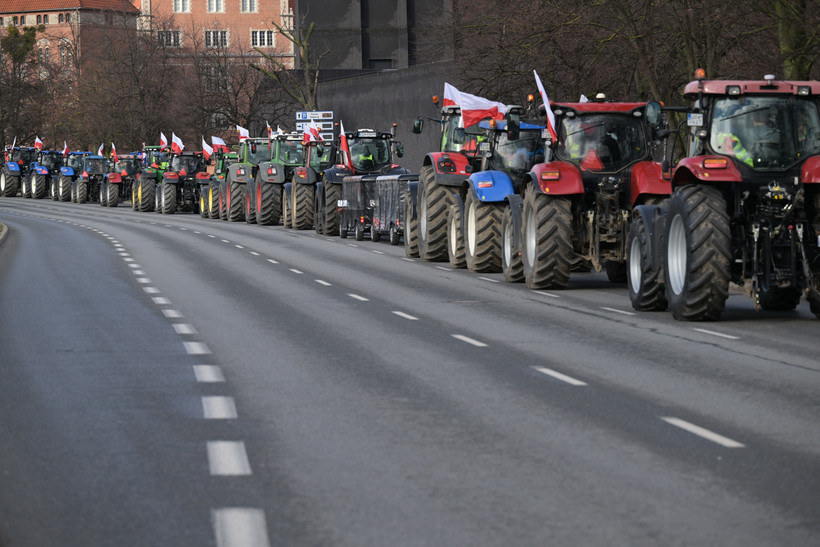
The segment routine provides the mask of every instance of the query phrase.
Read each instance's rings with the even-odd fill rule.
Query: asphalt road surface
[[[749,297],[733,294],[721,322],[678,323],[667,313],[634,313],[623,285],[613,285],[601,274],[573,274],[568,291],[535,291],[504,282],[500,274],[478,275],[404,257],[403,247],[200,218],[190,214],[162,215],[68,203],[2,198],[0,219],[9,229],[0,246],[0,546],[172,545],[177,546],[362,545],[820,545],[820,325],[803,302],[794,313],[754,313]]]

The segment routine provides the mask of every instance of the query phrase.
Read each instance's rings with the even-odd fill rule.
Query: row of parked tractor
[[[701,72],[683,91],[690,106],[670,107],[657,102],[614,102],[601,98],[592,101],[550,102],[539,108],[497,104],[476,118],[475,95],[446,93],[440,119],[432,119],[441,135],[439,150],[428,152],[415,173],[393,162],[404,152],[393,130],[356,129],[329,143],[295,132],[241,140],[235,148],[214,150],[209,171],[201,152],[177,153],[151,146],[112,165],[100,156],[39,151],[27,158],[21,149],[13,149],[0,178],[0,193],[28,197],[83,202],[90,197],[107,207],[129,198],[134,210],[167,213],[190,211],[203,217],[312,230],[320,234],[404,243],[406,255],[479,272],[502,272],[505,281],[525,283],[531,289],[566,289],[573,272],[604,271],[612,282],[626,281],[632,306],[640,311],[669,310],[680,320],[717,320],[724,310],[730,282],[744,288],[754,299],[755,309],[794,310],[805,294],[812,313],[820,318],[820,82],[778,81],[774,77],[745,81],[707,80]],[[414,121],[413,133],[423,132],[424,117]]]

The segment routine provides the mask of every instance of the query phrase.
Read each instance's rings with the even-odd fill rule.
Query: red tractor
[[[610,281],[624,281],[626,273],[626,249],[630,212],[636,205],[661,202],[670,192],[670,182],[662,178],[661,163],[652,159],[661,129],[661,105],[655,102],[607,102],[600,96],[595,102],[553,104],[557,141],[546,135],[549,161],[535,165],[525,179],[523,198],[512,199],[502,217],[502,270],[507,281],[525,281],[530,289],[558,289],[567,287],[571,271],[606,270]]]
[[[661,310],[669,308],[677,320],[717,320],[724,310],[730,281],[745,288],[754,299],[755,309],[794,310],[805,293],[813,313],[820,318],[820,126],[820,82],[776,80],[772,75],[756,81],[706,80],[702,69],[683,91],[693,105],[688,111],[688,154],[673,165],[668,173],[674,192],[664,204],[637,208],[631,222],[628,277],[629,291],[633,307],[638,310]]]

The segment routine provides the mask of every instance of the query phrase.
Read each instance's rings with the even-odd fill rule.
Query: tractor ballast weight
[[[636,310],[671,310],[677,320],[717,320],[724,310],[730,282],[740,286],[753,298],[755,310],[793,311],[805,294],[812,314],[820,318],[820,115],[818,108],[820,81],[780,81],[769,75],[762,80],[706,80],[700,71],[683,92],[692,105],[687,111],[688,155],[676,162],[666,159],[673,192],[664,205],[636,208],[630,227],[628,281],[631,303]]]

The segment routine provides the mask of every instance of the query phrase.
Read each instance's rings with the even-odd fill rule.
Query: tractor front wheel
[[[506,281],[513,283],[523,282],[524,278],[522,252],[514,247],[514,226],[511,207],[508,203],[504,208],[501,221],[502,243],[501,261],[502,265],[502,272]]]
[[[471,272],[498,272],[501,268],[501,238],[500,234],[501,222],[501,207],[494,203],[482,203],[472,191],[468,191],[465,203],[466,220],[465,225],[465,240],[464,245],[466,266]]]
[[[531,188],[527,193],[524,203],[523,216],[523,257],[525,281],[530,289],[558,289],[567,287],[573,260],[571,213],[571,203],[569,198],[561,196],[549,196]]]
[[[456,204],[451,204],[448,210],[447,233],[447,242],[448,258],[450,266],[455,269],[461,269],[466,267],[464,239],[461,224],[461,212],[460,207]]]

